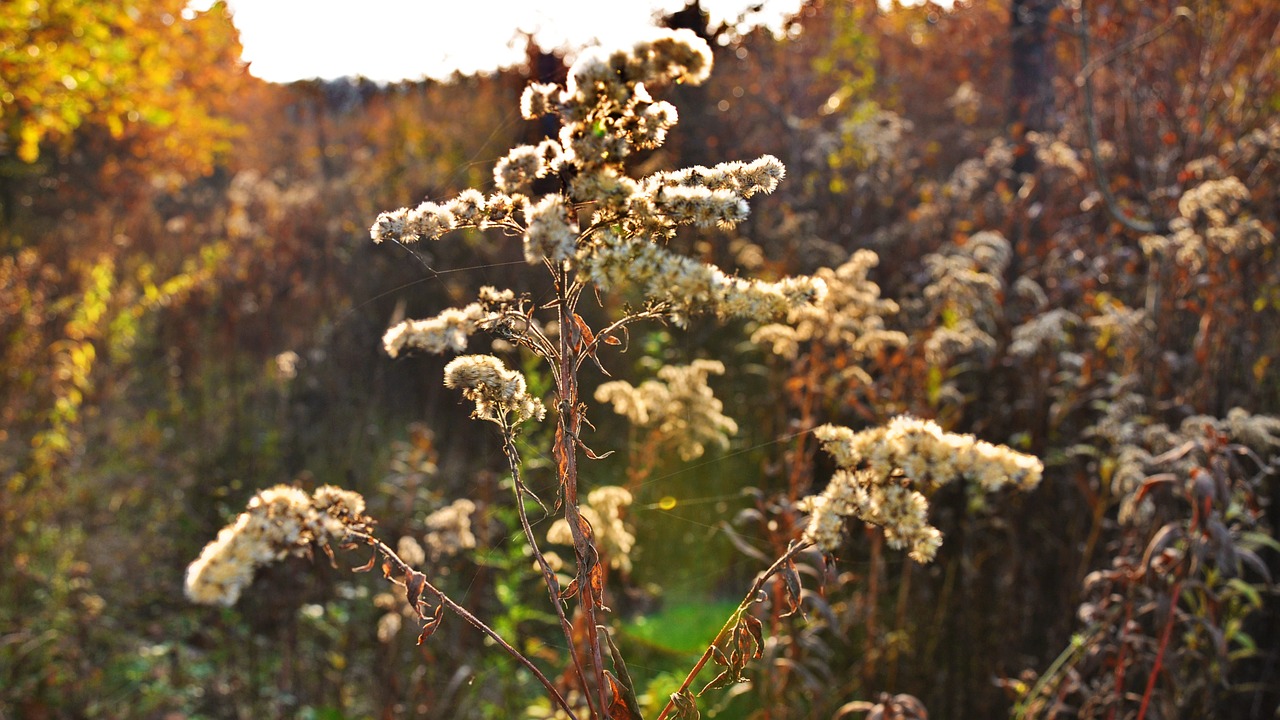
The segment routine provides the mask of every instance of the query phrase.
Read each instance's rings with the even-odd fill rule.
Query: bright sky
[[[574,50],[598,42],[610,46],[630,44],[652,28],[654,11],[675,11],[685,6],[685,0],[604,0],[596,3],[577,0],[273,0],[228,0],[253,75],[279,83],[315,77],[330,78],[356,74],[380,81],[447,76],[456,70],[468,73],[512,65],[523,60],[523,42],[517,38],[521,31],[533,32],[544,47]],[[774,26],[800,6],[802,0],[702,0],[714,23],[724,19],[736,20],[750,4],[763,4],[763,10],[748,19]],[[208,6],[210,0],[193,0],[192,7]]]

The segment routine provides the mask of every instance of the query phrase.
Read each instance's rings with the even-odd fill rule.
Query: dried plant
[[[580,394],[580,374],[587,362],[604,371],[600,350],[626,341],[630,325],[647,320],[683,325],[694,315],[744,319],[775,329],[759,331],[776,347],[786,326],[798,341],[829,335],[870,353],[903,343],[879,318],[896,310],[864,276],[876,257],[860,252],[843,268],[771,281],[740,277],[675,252],[666,242],[683,226],[731,228],[748,216],[747,199],[773,191],[786,172],[774,156],[629,177],[626,166],[638,153],[660,147],[677,118],[675,107],[652,96],[670,84],[698,84],[711,73],[711,48],[690,31],[667,31],[628,50],[585,52],[570,69],[565,86],[534,83],[523,93],[520,111],[529,120],[550,114],[560,122],[558,137],[512,149],[493,169],[494,193],[467,190],[445,203],[429,202],[380,214],[370,230],[374,242],[405,244],[435,240],[461,227],[497,231],[522,239],[523,256],[546,285],[530,295],[486,286],[469,305],[397,323],[383,335],[384,348],[393,358],[412,351],[462,353],[473,335],[485,331],[547,365],[554,387],[550,398],[535,397],[524,374],[494,355],[460,355],[446,365],[443,383],[476,404],[472,417],[496,425],[511,478],[515,512],[567,644],[564,675],[548,678],[519,646],[457,602],[414,565],[428,557],[466,548],[468,507],[462,499],[428,518],[427,548],[402,538],[397,549],[376,537],[360,503],[331,501],[340,491],[322,488],[313,499],[298,490],[276,489],[250,503],[249,510],[191,567],[189,593],[193,600],[232,602],[254,566],[315,546],[370,547],[375,555],[362,570],[381,565],[382,575],[403,589],[407,605],[421,625],[420,644],[435,633],[447,612],[463,618],[537,678],[546,690],[553,717],[639,719],[637,695],[607,618],[607,568],[626,571],[634,538],[622,516],[632,497],[624,488],[584,488],[579,459],[602,460],[580,437],[589,410]],[[811,514],[808,525],[755,580],[734,612],[656,717],[697,718],[697,695],[743,681],[748,664],[764,655],[766,641],[755,608],[774,589],[774,603],[797,611],[803,594],[796,558],[837,552],[848,516],[883,529],[889,546],[906,547],[919,562],[929,562],[943,538],[927,521],[928,493],[952,479],[966,479],[985,492],[1010,484],[1029,489],[1038,482],[1042,466],[1035,458],[942,430],[932,423],[901,416],[886,427],[860,431],[828,425],[816,433],[840,467],[827,490],[800,503]],[[724,441],[738,429],[706,386],[707,374],[724,372],[716,360],[660,369],[659,379],[635,386],[618,381],[602,385],[595,395],[641,426],[654,426],[687,460]],[[526,485],[518,435],[550,414],[555,420],[553,451],[559,517],[545,539],[573,548],[573,574],[561,580],[559,563],[540,549],[526,502],[544,503]],[[973,237],[961,267],[934,272],[939,295],[978,325],[988,322],[968,279],[984,283],[1008,261],[1009,247],[999,236]],[[269,539],[232,573],[210,572],[243,525]],[[600,297],[607,318],[594,326],[580,313],[582,300]],[[923,709],[895,698],[878,711],[923,716]],[[695,696],[694,683],[708,663],[721,669]],[[821,309],[830,282],[837,291],[833,307]],[[939,269],[951,259],[938,255]]]

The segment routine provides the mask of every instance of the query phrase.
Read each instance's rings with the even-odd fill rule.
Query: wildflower
[[[886,329],[885,317],[895,315],[900,310],[894,301],[880,298],[880,287],[866,278],[869,270],[879,262],[878,256],[870,250],[858,250],[837,269],[822,268],[814,276],[823,283],[827,291],[818,302],[797,305],[788,311],[782,323],[763,325],[752,334],[752,342],[770,346],[774,353],[792,359],[799,353],[799,342],[814,341],[842,349],[854,359],[865,358],[887,347],[901,347],[907,343],[906,334]]]
[[[900,415],[885,426],[857,432],[841,426],[825,425],[814,431],[839,468],[822,494],[804,499],[802,507],[811,514],[804,537],[828,552],[836,550],[840,544],[844,517],[853,517],[883,528],[890,547],[910,549],[910,556],[919,562],[931,561],[941,543],[941,533],[927,523],[928,502],[924,494],[957,477],[974,482],[987,493],[1009,484],[1026,490],[1038,485],[1043,468],[1039,459],[963,435],[946,433],[933,422]]]
[[[659,441],[673,443],[682,459],[687,461],[702,456],[708,444],[727,449],[729,437],[738,432],[737,422],[722,413],[723,406],[706,383],[709,374],[724,374],[724,363],[712,360],[697,360],[689,365],[679,366],[673,365],[665,366],[658,371],[658,378],[634,386],[625,381],[606,382],[597,388],[595,396],[598,401],[611,403],[616,412],[627,417],[635,426],[653,429]]]
[[[578,228],[569,221],[568,208],[561,195],[547,195],[538,203],[527,202],[525,208],[527,227],[524,244],[525,260],[531,264],[536,264],[545,260],[557,263],[571,259],[574,255],[578,236]]]
[[[476,540],[471,528],[471,517],[476,508],[475,503],[464,497],[427,515],[424,523],[427,529],[424,540],[433,560],[439,560],[476,547]]]
[[[187,570],[185,588],[188,597],[196,603],[230,605],[235,603],[257,569],[291,555],[303,555],[314,545],[327,546],[343,541],[349,529],[361,529],[366,522],[363,498],[356,493],[329,486],[318,489],[312,497],[293,487],[279,485],[257,493],[234,522],[222,529],[215,540],[208,544]]]
[[[477,226],[485,219],[488,209],[484,195],[475,189],[466,189],[446,204],[447,210],[452,214],[459,226]]]
[[[533,120],[553,112],[557,105],[555,97],[560,90],[555,84],[535,83],[528,84],[523,92],[520,101],[521,114],[524,119]]]
[[[445,386],[452,389],[461,389],[465,397],[476,402],[475,418],[492,421],[501,425],[515,425],[531,418],[542,420],[545,416],[545,408],[541,400],[528,394],[524,376],[517,371],[508,370],[499,358],[487,355],[469,355],[456,358],[445,367],[444,378]]]
[[[671,317],[678,322],[688,315],[697,312],[713,312],[720,316],[764,320],[781,317],[798,305],[812,303],[825,295],[825,284],[821,279],[806,277],[787,278],[775,283],[728,276],[715,266],[672,253],[646,240],[622,240],[611,234],[598,233],[595,248],[580,262],[580,272],[601,289],[633,289],[646,299],[669,309]]]
[[[458,352],[466,349],[468,336],[480,329],[483,321],[492,317],[479,303],[472,303],[462,308],[445,310],[435,317],[421,320],[405,320],[388,329],[383,337],[384,350],[394,358],[407,349],[418,349],[433,353]]]
[[[551,168],[550,160],[554,160],[560,155],[560,146],[549,140],[537,146],[523,145],[514,148],[496,164],[494,171],[494,184],[500,192],[511,194],[526,192],[534,179],[545,177]]]

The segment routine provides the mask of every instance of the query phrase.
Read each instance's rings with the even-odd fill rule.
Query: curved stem
[[[554,685],[529,658],[513,647],[495,631],[428,581],[424,579],[424,587],[439,599],[442,605],[450,610],[490,638],[510,656],[529,670],[543,685],[557,704],[572,718],[577,719],[573,709]],[[360,540],[371,546],[392,564],[397,571],[407,577],[416,571],[401,559],[394,550],[371,534],[349,530],[348,537]]]
[[[578,679],[584,689],[588,686],[585,673],[578,655],[578,651],[573,639],[573,628],[565,613],[560,594],[560,587],[554,571],[539,548],[528,518],[524,496],[525,487],[521,478],[519,456],[511,428],[503,425],[504,454],[508,457],[509,467],[512,473],[518,513],[525,536],[540,569],[549,593],[552,605],[559,620],[568,645],[569,652]],[[593,715],[597,714],[590,693],[583,692]],[[605,713],[602,707],[600,714]]]

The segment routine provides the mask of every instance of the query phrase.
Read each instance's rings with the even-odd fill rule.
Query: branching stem
[[[531,660],[511,645],[494,630],[463,607],[455,602],[439,589],[426,580],[424,584],[425,589],[437,597],[443,606],[450,610],[486,635],[515,660],[529,669],[547,690],[554,701],[572,718],[577,720],[577,716],[573,709],[554,685]],[[395,551],[379,539],[367,533],[350,530],[347,537],[364,542],[373,548],[392,564],[395,570],[407,577],[416,571],[401,559]],[[411,603],[416,599],[410,598]]]
[[[812,547],[813,543],[805,541],[794,544],[767,569],[759,574],[739,605],[733,612],[686,677],[679,689],[674,694],[655,720],[665,720],[675,707],[675,697],[687,692],[698,675],[712,657],[715,649],[736,624],[740,617],[755,601],[768,580],[790,561],[802,552]]]

